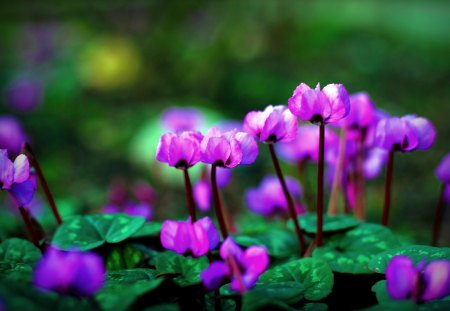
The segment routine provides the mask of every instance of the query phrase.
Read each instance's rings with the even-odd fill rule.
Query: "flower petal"
[[[425,284],[425,289],[421,298],[425,301],[442,298],[450,295],[450,260],[436,260],[427,265],[423,273]]]
[[[443,183],[450,183],[450,153],[443,158],[437,167],[435,173],[438,179]]]
[[[34,196],[35,190],[36,190],[35,185],[31,179],[21,183],[14,183],[10,190],[9,191],[18,206],[24,206],[30,203],[32,200]]]
[[[416,269],[412,261],[409,257],[403,256],[395,256],[389,263],[386,270],[387,290],[392,299],[399,300],[408,298],[412,295],[413,291],[416,287],[419,272]]]
[[[212,250],[217,246],[220,240],[220,236],[212,220],[207,216],[198,220],[194,223],[194,227],[202,227],[205,231],[207,235],[209,243],[209,249]]]
[[[214,261],[216,262],[211,263],[207,269],[201,272],[200,276],[204,285],[210,290],[214,290],[219,288],[222,284],[225,278],[230,275],[230,270],[228,266],[223,262],[219,261]]]
[[[163,223],[161,228],[160,239],[163,247],[170,250],[174,250],[176,241],[175,240],[176,235],[179,227],[180,226],[180,222],[171,220],[168,220]]]
[[[0,149],[0,181],[3,185],[2,186],[3,189],[7,189],[11,186],[14,181],[14,166],[11,160],[9,159],[7,150],[5,149]]]
[[[194,199],[199,209],[204,212],[209,210],[211,206],[211,189],[209,184],[210,183],[206,181],[202,179],[201,179],[194,185],[193,192]]]
[[[229,256],[233,256],[237,259],[241,257],[242,253],[243,253],[240,247],[233,241],[231,237],[229,237],[225,239],[220,248],[220,252],[219,252],[222,259],[226,260]]]
[[[23,154],[21,154],[15,159],[14,164],[14,182],[17,183],[21,183],[25,181],[29,178],[30,173],[29,164],[28,158]]]
[[[269,256],[266,248],[259,246],[252,246],[247,248],[241,257],[241,264],[246,268],[246,274],[249,273],[259,275],[263,273],[267,268],[269,264]]]
[[[350,108],[350,102],[348,92],[342,84],[329,84],[322,89],[322,93],[326,96],[330,105],[330,110],[329,115],[325,121],[328,123],[333,123],[338,121],[345,117],[349,114]]]
[[[239,142],[241,151],[242,153],[242,158],[240,162],[240,164],[246,165],[249,164],[253,163],[256,159],[258,155],[259,149],[258,151],[258,146],[254,138],[250,135],[246,133],[242,132],[237,132],[235,135],[235,139]]]
[[[159,162],[164,162],[168,163],[169,161],[169,149],[171,141],[176,135],[172,133],[167,133],[161,136],[157,149],[156,156],[156,160],[161,161]]]

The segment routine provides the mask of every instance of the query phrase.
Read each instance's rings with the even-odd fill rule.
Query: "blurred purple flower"
[[[231,131],[236,129],[238,131],[243,131],[243,125],[241,121],[233,120],[223,120],[225,121],[221,121],[215,125],[221,132],[226,132]]]
[[[204,217],[192,223],[190,218],[186,221],[178,221],[168,220],[163,223],[160,236],[161,242],[164,248],[174,251],[179,254],[191,255],[195,257],[199,257],[205,255],[209,250],[213,250],[218,245],[220,238],[219,234],[212,220],[208,217]]]
[[[127,188],[126,183],[120,180],[116,180],[118,181],[113,181],[109,187],[108,192],[108,201],[110,204],[117,205],[122,205],[126,203],[127,199]]]
[[[222,244],[220,248],[220,255],[223,261],[216,261],[210,264],[208,268],[200,273],[203,284],[210,290],[218,289],[226,279],[231,280],[230,289],[239,292],[243,294],[254,286],[261,274],[265,271],[269,264],[269,258],[266,248],[259,246],[252,246],[243,251],[229,236]]]
[[[101,257],[95,253],[67,252],[60,251],[51,247],[45,254],[43,258],[39,261],[34,270],[34,283],[36,287],[61,294],[66,295],[73,295],[77,297],[88,297],[93,295],[103,287],[106,271]]]
[[[447,184],[445,187],[443,197],[444,195],[444,202],[447,202],[445,203],[450,204],[450,184]]]
[[[156,194],[152,186],[146,182],[144,181],[140,181],[136,183],[135,183],[133,187],[133,192],[135,196],[140,202],[144,202],[149,204],[153,204],[156,198]]]
[[[124,213],[131,216],[136,216],[145,218],[148,221],[152,220],[153,216],[153,212],[152,208],[149,204],[145,203],[140,203],[136,204],[132,203],[128,203],[123,210]]]
[[[412,299],[416,302],[423,302],[441,298],[450,295],[450,260],[436,260],[426,265],[425,260],[421,261],[416,267],[410,258],[405,256],[395,256],[389,263],[386,272],[387,290],[392,299],[398,300],[407,299]]]
[[[367,179],[373,179],[379,175],[383,169],[383,165],[387,162],[388,156],[388,151],[382,148],[370,148],[365,154],[364,164],[363,170],[364,168],[364,177]]]
[[[245,196],[246,198],[247,205],[253,212],[267,216],[271,216],[279,212],[288,213],[288,205],[283,190],[277,177],[273,176],[266,176],[258,187],[248,189]],[[285,177],[286,184],[291,195],[295,198],[299,199],[302,195],[302,189],[300,183],[295,179],[291,177]],[[297,214],[303,214],[305,211],[301,204],[296,204]]]
[[[256,142],[250,134],[242,132],[238,132],[235,130],[223,133],[219,129],[212,127],[205,135],[201,143],[201,162],[209,164],[214,164],[219,167],[232,168],[241,164],[250,164],[254,162],[258,154],[258,147]]]
[[[43,87],[39,82],[32,79],[22,78],[15,81],[7,88],[6,93],[6,98],[5,99],[7,104],[16,110],[25,112],[32,111],[40,105],[42,101],[43,91]]]
[[[376,120],[375,111],[375,107],[370,98],[368,94],[364,92],[353,94],[349,97],[350,101],[350,106],[351,108],[346,118],[342,119],[339,123],[349,129],[366,129],[373,124]]]
[[[246,132],[258,138],[262,142],[270,142],[274,143],[279,142],[288,142],[293,140],[296,136],[298,125],[297,119],[289,110],[286,106],[280,106],[267,106],[264,111],[251,111],[245,116],[243,127]]]
[[[15,201],[18,207],[26,205],[32,200],[37,186],[34,179],[31,176],[28,158],[22,154],[15,159],[14,163],[9,159],[7,149],[0,149],[0,186],[2,190],[7,190]]]
[[[208,168],[208,176],[202,176],[195,184],[193,188],[193,192],[194,199],[196,203],[200,210],[204,212],[209,210],[211,206],[212,192],[210,181],[210,168]],[[223,188],[227,186],[231,182],[232,174],[232,170],[227,169],[223,168],[217,168],[217,176],[216,174],[218,188]]]
[[[378,146],[389,150],[393,149],[398,151],[407,152],[415,150],[425,150],[431,148],[434,142],[436,134],[436,130],[431,122],[425,118],[417,117],[413,115],[408,115],[401,118],[395,117],[391,117],[380,120],[377,125],[375,137],[375,142]]]
[[[309,121],[313,123],[323,124],[333,123],[337,122],[347,116],[350,110],[350,101],[346,88],[341,84],[329,84],[320,91],[320,84],[317,84],[316,89],[311,89],[306,83],[301,83],[294,91],[292,96],[288,101],[288,107],[293,114],[299,117],[301,121]]]
[[[437,177],[442,183],[446,184],[450,184],[450,154],[447,154],[441,161],[437,167],[435,173]]]
[[[184,132],[180,134],[166,133],[161,138],[157,150],[156,159],[161,162],[166,162],[169,166],[178,168],[179,169],[186,169],[194,165],[199,162],[201,157],[200,146],[203,136],[198,132]]]
[[[198,110],[194,108],[186,107],[172,107],[165,110],[162,115],[161,120],[163,126],[166,130],[171,131],[176,133],[180,133],[186,131],[198,131],[204,122],[204,117],[202,113]]]
[[[20,153],[23,144],[27,139],[26,135],[19,122],[14,117],[10,116],[0,116],[0,149],[7,149],[12,155],[16,155]]]

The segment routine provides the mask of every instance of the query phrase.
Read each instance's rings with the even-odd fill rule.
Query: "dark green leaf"
[[[345,215],[339,215],[331,216],[324,214],[323,217],[323,233],[331,233],[350,229],[359,225],[361,222],[355,218],[351,216]],[[312,234],[316,234],[317,230],[317,215],[313,213],[310,213],[305,215],[298,217],[301,227],[306,233]],[[294,229],[292,221],[288,221],[288,225],[292,230]]]
[[[384,273],[388,264],[392,257],[399,255],[404,255],[409,257],[413,260],[415,264],[419,263],[421,260],[425,259],[429,262],[438,259],[450,259],[450,248],[442,248],[434,247],[423,245],[408,245],[387,250],[378,254],[372,258],[369,264],[369,268],[373,271],[380,273]]]
[[[214,311],[216,310],[215,306],[216,298],[215,293],[212,292],[205,295],[205,307],[207,311]],[[234,311],[236,308],[236,303],[234,300],[230,299],[220,298],[221,306],[221,310],[224,311]]]
[[[264,295],[264,292],[258,291],[253,291],[253,290],[243,295],[242,311],[265,310],[282,310],[291,311],[295,310],[286,303],[278,299],[273,299],[273,295],[270,297]]]
[[[180,307],[176,304],[157,304],[159,305],[152,306],[144,309],[143,311],[179,311],[180,309]],[[222,310],[225,311],[227,310]]]
[[[283,282],[294,281],[303,284],[306,289],[304,295],[306,299],[315,301],[323,299],[331,293],[334,281],[333,274],[328,264],[323,260],[312,258],[305,258],[292,261],[282,265],[280,265],[266,271],[260,278],[260,283]]]
[[[380,281],[379,281],[372,286],[372,291],[376,294],[377,300],[380,304],[391,302],[393,301],[390,297],[387,291],[386,284],[386,280],[382,280]]]
[[[326,260],[334,271],[344,273],[361,274],[368,273],[372,273],[368,266],[371,259],[377,254],[381,252],[400,245],[397,237],[387,228],[383,226],[374,224],[362,224],[355,228],[342,234],[332,236],[328,239],[323,247],[316,248],[313,253],[313,258],[320,258]]]
[[[161,230],[162,224],[161,222],[149,222],[151,223],[146,223],[136,232],[132,235],[132,238],[136,238],[154,236],[159,236]]]
[[[141,252],[130,245],[126,245],[124,246],[116,247],[111,250],[108,254],[106,262],[107,270],[111,270],[130,269],[137,267],[141,263],[143,256]]]
[[[156,279],[158,272],[152,269],[130,269],[126,270],[120,270],[107,273],[107,284],[132,284],[138,281],[148,281]]]
[[[91,214],[93,215],[75,216],[65,221],[57,230],[53,239],[53,243],[58,247],[65,250],[77,249],[80,250],[87,250],[95,248],[105,243],[118,243],[130,237],[140,229],[145,222],[145,219],[141,217],[135,217],[123,214]]]
[[[11,238],[4,241],[0,244],[0,262],[15,263],[21,263],[25,264],[34,265],[41,257],[41,253],[38,248],[28,241],[21,239],[15,238]]]

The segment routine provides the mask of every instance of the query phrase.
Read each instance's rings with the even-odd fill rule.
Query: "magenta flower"
[[[106,271],[102,260],[100,256],[94,253],[69,252],[65,252],[50,248],[38,263],[34,270],[34,282],[35,286],[44,290],[51,291],[65,295],[73,295],[77,297],[88,297],[93,295],[103,287]]]
[[[198,131],[204,122],[204,118],[202,113],[198,110],[194,108],[188,107],[172,107],[165,110],[162,115],[161,120],[163,127],[167,130],[176,133],[181,133],[185,131]]]
[[[450,184],[450,154],[447,154],[442,160],[437,167],[435,173],[438,179],[444,184]]]
[[[344,126],[349,129],[366,129],[372,125],[376,119],[375,111],[375,107],[368,94],[364,92],[353,94],[349,97],[350,103],[351,108],[347,117],[343,119],[340,123]]]
[[[205,255],[209,250],[213,250],[218,245],[220,238],[219,234],[212,221],[209,217],[205,217],[192,223],[190,218],[186,221],[178,221],[168,220],[163,223],[160,236],[161,242],[164,248],[171,250],[179,254],[191,255],[195,257],[199,257]]]
[[[286,106],[280,106],[267,106],[264,111],[251,111],[245,116],[243,127],[246,132],[256,137],[262,142],[270,142],[274,143],[279,142],[285,142],[292,141],[296,136],[298,124],[297,118],[289,111]]]
[[[199,162],[201,157],[200,148],[200,143],[203,137],[199,132],[184,132],[180,134],[167,133],[162,136],[157,149],[156,158],[158,161],[165,162],[170,166],[180,169],[186,169],[194,165]]]
[[[216,261],[210,264],[208,268],[201,273],[201,278],[203,283],[209,290],[213,290],[219,288],[225,280],[231,280],[230,289],[243,294],[254,286],[260,276],[267,268],[269,264],[269,258],[266,248],[259,246],[252,246],[243,251],[231,238],[227,238],[222,244],[220,250],[220,255],[223,261]]]
[[[21,150],[23,144],[27,139],[27,137],[19,122],[14,117],[10,116],[0,116],[0,149],[7,149],[11,155],[15,155],[19,154]]]
[[[381,172],[385,163],[387,162],[388,156],[388,151],[382,148],[372,148],[366,151],[366,155],[364,161],[364,177],[367,179],[373,179],[378,176]]]
[[[144,181],[140,181],[136,183],[135,183],[133,187],[133,192],[135,197],[141,202],[143,202],[149,204],[153,204],[156,198],[156,194],[152,186],[146,182]]]
[[[279,212],[288,213],[288,203],[284,194],[283,190],[277,177],[273,176],[266,176],[257,188],[250,188],[245,195],[247,204],[250,210],[256,213],[266,216],[271,216]],[[302,194],[302,189],[300,183],[295,179],[291,177],[285,177],[286,184],[291,195],[295,198],[299,199]],[[306,212],[301,204],[296,204],[297,215]]]
[[[258,154],[258,147],[256,142],[250,134],[242,132],[237,132],[237,130],[230,131],[223,133],[218,129],[213,126],[205,135],[201,143],[201,162],[209,164],[213,164],[219,167],[232,168],[238,165],[250,164],[254,162]]]
[[[288,101],[288,107],[293,114],[299,117],[301,121],[309,121],[313,123],[324,124],[333,123],[337,122],[347,116],[350,110],[350,103],[347,91],[342,84],[330,84],[326,86],[321,90],[320,88],[320,84],[317,84],[316,89],[311,89],[306,83],[301,83],[294,91],[292,96]]]
[[[441,298],[450,295],[450,260],[436,260],[426,265],[425,260],[421,261],[416,267],[410,258],[405,256],[395,256],[390,262],[387,268],[386,272],[387,290],[392,299],[398,300],[407,299],[411,299],[417,302],[423,302]]]

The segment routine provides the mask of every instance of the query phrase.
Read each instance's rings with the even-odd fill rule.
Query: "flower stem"
[[[339,145],[339,152],[338,156],[337,165],[333,181],[332,189],[328,209],[328,215],[337,215],[337,203],[340,185],[342,181],[342,177],[345,160],[346,146],[346,127],[343,127],[341,133]]]
[[[358,142],[357,166],[357,172],[356,176],[357,181],[356,188],[357,189],[356,194],[356,217],[361,220],[365,220],[365,201],[364,203],[365,195],[364,170],[364,162],[365,152],[364,148],[365,138],[366,134],[364,128],[360,133],[360,138]]]
[[[386,180],[385,185],[384,206],[382,220],[382,225],[387,226],[388,224],[389,215],[391,199],[392,178],[393,174],[394,154],[394,149],[389,150],[389,156],[387,165]]]
[[[26,227],[27,233],[31,241],[34,245],[40,249],[39,239],[38,238],[33,227],[33,224],[30,216],[28,211],[22,206],[19,206],[19,210]]]
[[[247,292],[247,288],[246,288],[242,278],[241,272],[238,264],[236,260],[233,256],[234,255],[230,255],[227,259],[228,262],[232,269],[233,273],[233,274],[236,278],[238,282],[240,290],[240,293],[243,294],[246,292]]]
[[[317,184],[317,226],[316,243],[317,247],[322,247],[322,240],[323,218],[323,205],[324,195],[323,191],[324,177],[324,162],[325,128],[325,124],[321,123],[320,126],[319,151],[318,167]]]
[[[191,218],[191,221],[194,222],[197,220],[193,195],[193,193],[192,186],[187,168],[185,168],[184,170],[183,168],[184,177],[186,192],[186,196],[188,211]]]
[[[225,221],[225,217],[221,201],[217,184],[217,180],[216,176],[217,170],[217,166],[214,164],[212,164],[211,171],[211,183],[213,199],[213,202],[216,215],[222,235],[223,239],[226,239],[228,236],[227,222]]]
[[[445,190],[447,185],[446,184],[442,184],[438,202],[435,213],[433,228],[431,244],[433,246],[437,246],[437,243],[439,238],[441,227],[441,222],[443,214],[444,206],[445,201],[444,203]]]
[[[298,241],[299,241],[301,252],[302,255],[306,251],[306,247],[304,238],[300,226],[295,209],[294,203],[287,187],[277,156],[275,152],[274,145],[271,143],[267,143],[270,152],[275,169],[277,175],[283,190],[288,206],[289,214],[294,224],[295,229]]]
[[[23,149],[27,155],[28,155],[32,165],[35,169],[37,175],[46,197],[48,201],[56,221],[59,226],[62,222],[62,220],[58,210],[53,196],[49,188],[40,166],[33,151],[28,143],[24,143]]]

